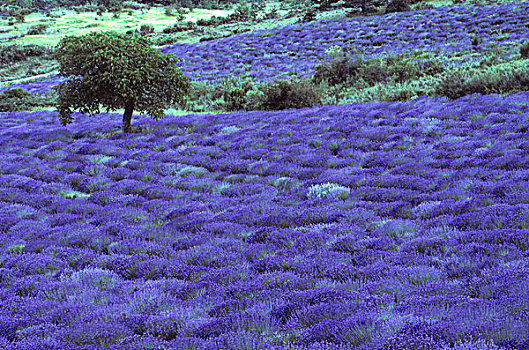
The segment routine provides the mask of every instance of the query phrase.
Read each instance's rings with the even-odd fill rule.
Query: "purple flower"
[[[449,339],[449,332],[450,325],[440,322],[435,322],[419,321],[413,323],[409,322],[395,334],[385,342],[384,349],[393,349],[391,350],[403,349],[431,350],[438,349]]]
[[[300,312],[303,308],[303,304],[296,302],[290,302],[274,306],[270,312],[270,318],[274,321],[280,324],[286,324],[296,313]]]
[[[245,303],[239,300],[234,299],[230,299],[213,306],[208,312],[208,316],[213,317],[217,317],[227,316],[237,311],[243,310],[245,307]]]

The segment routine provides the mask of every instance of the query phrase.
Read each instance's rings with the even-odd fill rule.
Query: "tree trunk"
[[[128,133],[132,132],[131,125],[131,121],[133,112],[134,104],[130,103],[125,106],[125,110],[123,116],[122,124],[122,128],[124,133]]]

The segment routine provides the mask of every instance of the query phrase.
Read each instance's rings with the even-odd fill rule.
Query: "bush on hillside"
[[[519,49],[521,57],[527,59],[529,59],[529,40],[527,41],[526,41],[521,45]]]
[[[259,9],[257,4],[253,2],[249,4],[245,1],[241,1],[236,7],[234,13],[230,14],[229,19],[236,21],[242,21],[255,20],[257,16]]]
[[[38,35],[45,34],[48,28],[48,25],[44,24],[39,24],[37,25],[31,26],[28,30],[27,35]]]
[[[148,7],[146,4],[139,3],[134,1],[124,1],[123,3],[123,7],[126,9],[139,10],[144,9]]]
[[[197,20],[196,25],[199,26],[214,26],[223,24],[228,23],[228,18],[226,17],[222,17],[213,15],[210,19],[202,19]]]
[[[154,26],[146,24],[142,24],[139,30],[140,34],[145,35],[149,34],[154,33],[155,29]]]
[[[29,110],[33,108],[33,107],[47,105],[45,99],[35,96],[29,92],[18,87],[16,88],[9,89],[0,94],[0,112],[17,111]]]
[[[392,55],[381,57],[365,58],[362,54],[358,53],[350,54],[339,52],[329,61],[315,67],[315,72],[312,78],[313,82],[318,84],[325,80],[329,85],[334,86],[346,83],[353,86],[359,86],[363,85],[372,86],[378,83],[382,83],[392,81],[399,83],[417,79],[424,76],[433,76],[445,72],[445,65],[441,60],[435,58],[430,55],[425,58],[417,59],[417,53],[407,54]]]
[[[96,4],[92,3],[73,7],[73,10],[77,13],[97,12],[98,15],[102,14],[105,10],[105,8]]]
[[[0,64],[10,64],[16,62],[23,61],[30,57],[42,56],[50,52],[46,47],[35,45],[27,45],[23,46],[16,44],[6,46],[2,46],[0,52]]]
[[[303,108],[321,104],[321,94],[310,80],[306,79],[295,79],[291,80],[277,80],[265,83],[258,86],[259,93],[252,95],[256,98],[247,105],[247,110],[251,109],[260,110],[282,110],[292,108]]]
[[[247,80],[231,88],[227,89],[224,94],[225,107],[227,111],[233,111],[244,110],[247,105],[247,96],[248,92],[252,89],[253,85],[249,80]]]
[[[329,61],[323,63],[315,67],[315,72],[312,78],[315,83],[319,83],[326,80],[331,86],[341,84],[357,76],[358,73],[364,63],[363,58],[357,55],[353,56],[344,53],[341,55],[338,53]]]
[[[410,11],[410,7],[407,0],[391,0],[386,8],[385,13],[402,12]]]
[[[187,21],[185,22],[178,22],[172,26],[164,28],[162,32],[166,34],[182,32],[183,31],[194,30],[197,28],[197,24],[193,22]],[[183,16],[181,16],[181,19],[183,19]]]
[[[189,97],[186,102],[186,107],[190,110],[197,112],[224,110],[222,111],[257,110],[280,110],[292,108],[299,108],[310,107],[321,104],[323,94],[320,87],[315,86],[309,79],[277,80],[270,82],[257,83],[248,78],[244,79],[230,77],[222,80],[218,80],[216,84],[197,82],[193,82],[189,93]]]
[[[106,8],[108,10],[106,11],[114,12],[121,11],[123,8],[123,0],[97,0],[96,3]]]
[[[305,23],[317,20],[316,19],[316,13],[315,9],[311,9],[305,13],[303,17],[298,22]]]
[[[471,94],[477,93],[484,94],[503,94],[529,90],[529,65],[527,59],[515,62],[502,64],[479,70],[466,66],[461,67],[456,70],[441,77],[436,84],[435,89],[436,94],[454,99]]]

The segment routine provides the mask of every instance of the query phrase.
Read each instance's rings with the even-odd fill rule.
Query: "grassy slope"
[[[62,10],[52,14],[59,16],[56,18],[51,18],[39,13],[34,13],[26,16],[25,22],[14,26],[9,26],[4,18],[0,25],[0,31],[3,31],[5,36],[10,35],[10,36],[19,35],[26,32],[31,27],[40,24],[45,24],[49,26],[45,34],[23,36],[9,41],[9,43],[26,44],[34,44],[55,46],[63,37],[70,35],[81,35],[90,33],[96,31],[114,31],[125,32],[132,29],[139,29],[141,25],[149,24],[159,31],[168,26],[173,25],[176,21],[175,16],[167,16],[163,7],[154,7],[146,10],[131,10],[132,16],[126,10],[120,14],[118,18],[114,18],[112,13],[104,13],[100,17],[94,12],[77,13],[72,10]],[[184,21],[191,21],[195,22],[199,19],[209,19],[212,15],[225,17],[234,11],[228,10],[216,10],[196,9],[192,12],[184,15]]]

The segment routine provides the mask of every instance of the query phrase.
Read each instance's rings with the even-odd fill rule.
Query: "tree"
[[[78,37],[69,36],[61,40],[54,53],[60,67],[59,75],[67,77],[67,81],[58,85],[55,89],[58,93],[57,108],[62,126],[72,122],[71,113],[76,109],[82,113],[95,114],[100,113],[100,105],[108,111],[124,108],[122,124],[123,132],[131,132],[131,120],[134,109],[146,113],[157,120],[164,115],[164,109],[173,103],[184,104],[184,97],[190,89],[189,79],[181,73],[177,66],[178,58],[172,55],[165,55],[160,51],[152,47],[150,42],[136,34],[128,35],[112,32],[97,32]]]

